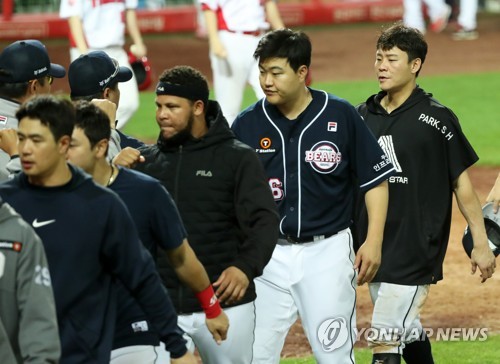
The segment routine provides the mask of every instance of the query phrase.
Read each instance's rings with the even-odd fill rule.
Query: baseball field
[[[467,136],[480,157],[479,163],[470,170],[471,179],[483,203],[500,169],[500,117],[498,112],[500,103],[500,14],[481,14],[479,18],[479,40],[456,42],[450,39],[451,28],[441,34],[428,33],[429,53],[419,78],[419,84],[456,113]],[[500,362],[500,310],[498,297],[500,290],[500,273],[481,285],[478,275],[470,275],[470,264],[461,244],[461,238],[466,224],[455,205],[449,246],[444,268],[445,279],[432,287],[422,314],[422,323],[427,330],[432,331],[431,339],[437,364],[456,364],[471,363],[496,364]],[[323,27],[303,28],[311,37],[313,45],[312,73],[313,77],[312,87],[324,89],[357,104],[378,90],[372,67],[375,53],[375,41],[382,24],[358,24]],[[195,38],[192,34],[149,36],[145,39],[155,78],[164,69],[180,64],[189,64],[199,69],[211,80],[207,41]],[[154,116],[154,95],[151,91],[141,93],[141,108],[124,131],[147,141],[154,142],[157,132]],[[289,333],[283,352],[283,363],[315,363],[299,321]],[[361,333],[368,329],[372,307],[366,286],[358,287],[357,312],[357,326]],[[69,66],[68,42],[64,40],[46,40],[53,62]],[[371,359],[362,334],[356,352],[357,363],[369,363]],[[53,89],[65,94],[68,92],[67,79],[54,81]],[[245,106],[255,101],[249,90],[245,98]]]

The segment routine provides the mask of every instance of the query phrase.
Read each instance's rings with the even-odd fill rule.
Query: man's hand
[[[240,300],[244,295],[249,284],[249,280],[245,274],[239,269],[233,266],[231,266],[224,270],[218,279],[212,286],[217,287],[216,294],[221,303],[231,304],[236,302]]]
[[[215,342],[219,345],[221,344],[223,340],[226,340],[229,326],[229,321],[227,315],[222,311],[220,315],[215,318],[211,319],[206,318],[206,324],[208,329],[212,335]]]
[[[361,245],[356,255],[354,266],[354,269],[358,269],[358,279],[357,281],[358,285],[363,285],[364,283],[368,283],[373,279],[379,268],[381,263],[381,244],[372,244],[365,241],[365,243]]]
[[[145,161],[145,158],[141,155],[139,150],[131,147],[126,147],[119,152],[113,159],[113,164],[121,166],[128,168],[133,168],[137,163],[141,163]]]
[[[17,130],[11,128],[7,129],[4,129],[0,130],[0,149],[1,149],[10,156],[19,154],[18,153],[18,141]]]
[[[130,52],[135,56],[138,58],[141,58],[147,55],[147,50],[146,46],[142,43],[135,43],[130,46]]]
[[[210,41],[210,50],[215,56],[219,58],[226,59],[227,57],[227,51],[222,43],[218,37]]]
[[[110,123],[111,129],[115,129],[116,121],[116,117],[117,105],[111,101],[107,99],[92,99],[91,102],[93,104],[103,111],[108,117],[110,121]]]
[[[171,364],[198,364],[198,361],[194,355],[188,351],[181,357],[173,359],[175,358],[171,358],[170,360]]]
[[[487,279],[492,277],[493,273],[495,272],[496,264],[495,257],[489,246],[485,244],[479,248],[473,248],[471,255],[471,273],[474,275],[478,267],[480,271],[481,283],[484,283]]]

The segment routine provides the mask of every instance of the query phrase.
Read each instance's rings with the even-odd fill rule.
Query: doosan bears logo
[[[323,174],[327,174],[333,172],[338,166],[342,160],[342,155],[337,146],[333,143],[329,141],[322,141],[315,144],[310,150],[306,150],[305,155],[305,161],[311,164],[311,167],[316,171]]]

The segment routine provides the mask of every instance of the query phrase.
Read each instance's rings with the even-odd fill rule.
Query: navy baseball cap
[[[93,51],[86,54],[82,55],[70,64],[68,72],[68,76],[72,97],[85,96],[93,95],[103,91],[107,87],[114,82],[125,82],[131,79],[133,75],[131,70],[126,67],[119,66],[118,62],[102,51]]]
[[[6,47],[0,55],[0,82],[15,83],[25,82],[47,76],[51,76],[57,78],[61,78],[65,76],[66,72],[64,67],[58,64],[51,63],[46,47],[39,40],[21,40],[13,43]]]

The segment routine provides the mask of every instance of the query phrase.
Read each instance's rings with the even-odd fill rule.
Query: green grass
[[[500,165],[500,151],[498,139],[500,135],[500,117],[498,113],[498,105],[500,98],[500,72],[492,73],[420,77],[419,83],[427,92],[432,92],[435,98],[453,110],[460,120],[463,129],[472,145],[480,157],[478,164],[485,165]],[[155,121],[154,92],[142,92],[140,96],[140,109],[126,127],[125,132],[138,138],[150,140],[156,138],[158,130]],[[323,89],[348,100],[354,105],[364,101],[369,95],[378,92],[378,86],[375,79],[369,81],[359,81],[328,83],[318,82],[313,84],[314,88]],[[246,89],[243,108],[256,101],[251,89]]]
[[[435,363],[442,364],[499,364],[499,359],[500,335],[490,335],[486,341],[447,341],[449,342],[440,341],[432,342],[432,349]],[[371,363],[371,353],[369,349],[355,349],[356,364],[366,364]],[[280,361],[281,364],[313,364],[317,362],[312,357],[306,358],[285,359]]]

